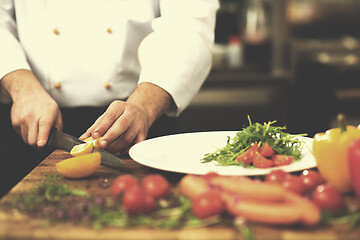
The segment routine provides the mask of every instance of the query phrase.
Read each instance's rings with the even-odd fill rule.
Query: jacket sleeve
[[[165,0],[160,2],[160,17],[155,19],[152,24],[153,32],[146,37],[139,46],[138,55],[141,68],[139,83],[144,82],[150,82],[157,85],[162,88],[170,94],[175,104],[168,110],[167,114],[171,116],[177,116],[184,110],[198,91],[208,75],[211,68],[212,60],[211,52],[214,42],[214,34],[216,15],[220,3],[216,0]]]
[[[19,43],[15,18],[14,4],[12,0],[0,0],[0,80],[7,74],[15,70],[22,69],[26,69],[30,70],[25,54],[20,43]]]

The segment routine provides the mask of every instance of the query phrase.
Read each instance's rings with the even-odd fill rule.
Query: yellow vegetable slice
[[[78,156],[90,153],[93,151],[94,146],[92,142],[89,142],[85,143],[76,145],[71,149],[70,154],[75,157],[76,156]]]
[[[99,167],[101,163],[101,156],[99,152],[95,152],[97,153],[91,153],[79,156],[66,159],[56,164],[56,170],[57,170],[59,174],[68,178],[82,178],[87,177],[95,173]]]
[[[95,148],[99,147],[99,142],[101,139],[101,137],[100,137],[96,139],[93,139],[91,136],[87,138],[83,141],[87,143],[91,142]]]

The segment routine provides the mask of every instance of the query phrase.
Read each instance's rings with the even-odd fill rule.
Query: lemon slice
[[[90,136],[91,137],[89,137],[82,141],[87,142],[91,142],[95,140]]]
[[[90,153],[93,151],[94,146],[92,142],[87,142],[85,143],[76,145],[71,149],[70,154],[75,157],[76,156],[78,156]]]
[[[101,163],[101,157],[100,153],[96,152],[98,153],[92,153],[86,154],[79,156],[66,159],[56,164],[56,169],[58,173],[68,178],[82,178],[87,177],[95,173],[99,167]]]
[[[94,148],[95,147],[99,147],[99,142],[101,139],[101,137],[100,137],[96,139],[93,139],[91,136],[87,138],[83,141],[89,143],[89,142],[93,143]]]
[[[101,139],[101,137],[100,137],[96,139],[93,139],[91,136],[87,138],[83,141],[87,143],[92,143],[93,145],[93,152],[95,152],[99,150],[99,142]]]

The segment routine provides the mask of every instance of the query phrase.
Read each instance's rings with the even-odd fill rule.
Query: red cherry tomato
[[[274,151],[270,145],[266,142],[261,146],[259,151],[262,156],[267,157],[271,157],[274,153]]]
[[[145,191],[151,195],[155,198],[160,198],[164,197],[168,195],[170,191],[170,185],[168,181],[161,175],[157,174],[149,174],[143,179],[141,184]]]
[[[134,186],[139,184],[138,180],[133,176],[129,174],[125,174],[116,178],[112,184],[111,189],[111,193],[114,198],[116,197],[130,187]]]
[[[281,183],[286,177],[286,176],[290,174],[286,172],[285,171],[280,169],[275,169],[277,170],[272,170],[271,172],[266,175],[265,180],[268,182],[277,183]]]
[[[300,177],[295,176],[288,174],[283,180],[281,184],[281,185],[287,189],[296,193],[300,195],[304,195],[306,191],[306,187]]]
[[[313,170],[304,170],[300,176],[306,188],[306,191],[309,193],[313,191],[317,186],[324,183],[325,182],[322,176],[317,171]]]
[[[143,210],[142,212],[144,213],[148,213],[153,211],[156,207],[156,201],[154,197],[149,194],[145,192],[144,195],[145,195],[144,197]]]
[[[294,159],[292,156],[282,155],[274,155],[270,158],[273,160],[274,164],[274,166],[283,166],[288,165],[292,163]]]
[[[253,165],[259,168],[268,168],[273,166],[273,161],[266,158],[261,155],[260,154],[259,152],[255,152],[254,154],[253,161]]]
[[[328,184],[322,184],[318,186],[317,186],[313,193],[311,195],[311,199],[320,209],[335,212],[340,210],[343,209],[344,205],[344,201],[342,197],[338,191],[335,188]]]
[[[208,191],[194,198],[192,202],[192,211],[195,216],[199,218],[205,218],[213,216],[220,214],[223,210],[224,208],[224,204],[222,200],[219,192],[215,191]]]
[[[236,161],[241,162],[242,162],[246,165],[250,165],[253,161],[253,159],[255,152],[258,152],[259,150],[258,144],[255,142],[251,147],[244,152],[237,156]]]
[[[126,189],[123,196],[122,203],[124,208],[127,213],[136,215],[137,214],[147,213],[155,209],[155,201],[153,197],[142,189],[141,187],[137,186],[133,186],[133,187]]]

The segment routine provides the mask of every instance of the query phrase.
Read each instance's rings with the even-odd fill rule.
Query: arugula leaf
[[[245,127],[232,138],[228,137],[225,147],[216,150],[215,152],[206,154],[202,160],[203,163],[214,161],[223,166],[234,165],[239,165],[244,166],[242,162],[237,162],[236,157],[250,148],[253,143],[258,142],[259,147],[266,142],[270,145],[276,154],[286,155],[294,157],[294,160],[299,160],[301,157],[302,142],[296,137],[301,136],[307,136],[305,134],[292,135],[283,131],[287,129],[284,127],[272,126],[277,121],[270,121],[267,123],[262,124],[258,123],[252,124],[249,116],[248,115],[249,126]]]

